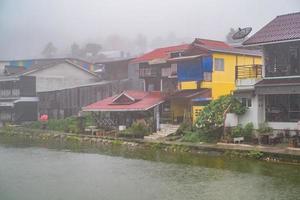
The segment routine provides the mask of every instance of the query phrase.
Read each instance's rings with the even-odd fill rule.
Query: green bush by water
[[[254,128],[253,123],[250,123],[246,124],[243,128],[242,125],[239,125],[235,127],[234,127],[231,129],[230,134],[232,138],[239,137],[244,137],[244,140],[247,141],[251,141],[251,139],[253,136],[253,130]]]
[[[146,136],[150,134],[150,129],[145,125],[141,123],[133,123],[132,126],[123,131],[122,130],[119,134],[119,136],[123,137],[138,138],[144,138],[142,137]]]

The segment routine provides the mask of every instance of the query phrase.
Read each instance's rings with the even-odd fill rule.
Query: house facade
[[[245,124],[252,121],[256,129],[265,123],[274,129],[281,130],[295,130],[299,129],[300,113],[300,13],[289,14],[278,16],[243,43],[244,45],[256,47],[262,49],[263,53],[263,66],[261,72],[253,65],[246,66],[249,70],[246,74],[243,66],[237,66],[237,91],[235,95],[241,99],[244,104],[248,106],[248,111],[244,115],[239,117],[239,124]],[[259,72],[257,73],[248,73],[251,72]]]
[[[250,64],[261,65],[261,56],[260,52],[234,48],[223,42],[203,39],[195,39],[194,43],[170,47],[157,49],[134,60],[139,63],[140,74],[140,78],[144,80],[144,91],[150,91],[152,90],[161,91],[168,94],[169,98],[168,104],[165,104],[166,109],[171,117],[171,121],[179,123],[186,119],[194,120],[203,107],[211,100],[233,92],[236,88],[236,80],[235,71],[237,65],[246,65]]]
[[[27,76],[22,76],[16,77],[12,76],[10,77],[0,78],[0,126],[7,122],[18,123],[37,120],[38,100],[36,90],[36,82],[35,77]]]

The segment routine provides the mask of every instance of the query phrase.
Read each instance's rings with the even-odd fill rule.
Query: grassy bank
[[[28,144],[45,147],[56,147],[66,149],[70,149],[74,151],[80,151],[85,148],[113,149],[115,147],[122,147],[123,150],[128,150],[132,151],[141,149],[145,151],[150,150],[161,151],[169,153],[183,153],[196,156],[200,154],[205,154],[223,156],[228,158],[261,160],[271,162],[280,162],[300,164],[300,151],[289,151],[291,150],[276,152],[276,149],[266,148],[261,149],[254,147],[231,146],[212,144],[199,144],[184,142],[175,142],[167,141],[163,142],[153,141],[148,141],[141,139],[116,138],[104,137],[99,137],[87,135],[64,133],[56,131],[52,131],[26,128],[21,127],[15,128],[10,127],[1,129],[0,130],[1,143]]]

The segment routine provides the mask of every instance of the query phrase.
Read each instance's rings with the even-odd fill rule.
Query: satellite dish
[[[237,32],[233,34],[232,39],[235,40],[242,39],[246,37],[252,30],[252,29],[251,27],[247,27],[242,29],[240,27]]]

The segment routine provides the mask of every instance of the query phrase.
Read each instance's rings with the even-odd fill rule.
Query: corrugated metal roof
[[[189,44],[181,44],[183,45],[172,46],[161,48],[156,49],[139,57],[138,57],[131,62],[135,63],[139,63],[146,62],[153,60],[157,60],[166,59],[170,58],[170,53],[175,52],[181,52],[189,48]]]
[[[211,89],[197,89],[195,90],[183,90],[175,92],[175,93],[168,97],[170,99],[188,99],[196,97],[210,98],[211,96]]]
[[[145,111],[150,109],[159,104],[164,102],[164,97],[162,93],[158,91],[149,92],[137,91],[125,91],[121,94],[125,94],[133,99],[137,100],[136,101],[130,104],[119,104],[113,103],[116,101],[116,97],[120,97],[123,95],[116,95],[102,100],[82,108],[83,111],[111,111],[109,112],[118,111]]]
[[[266,25],[242,44],[246,45],[257,45],[263,43],[267,43],[283,41],[295,40],[300,39],[300,12],[296,12],[298,13],[292,13],[278,16]]]
[[[268,86],[285,85],[300,85],[300,77],[297,77],[293,78],[276,78],[264,79],[259,82],[255,85],[255,87]]]

